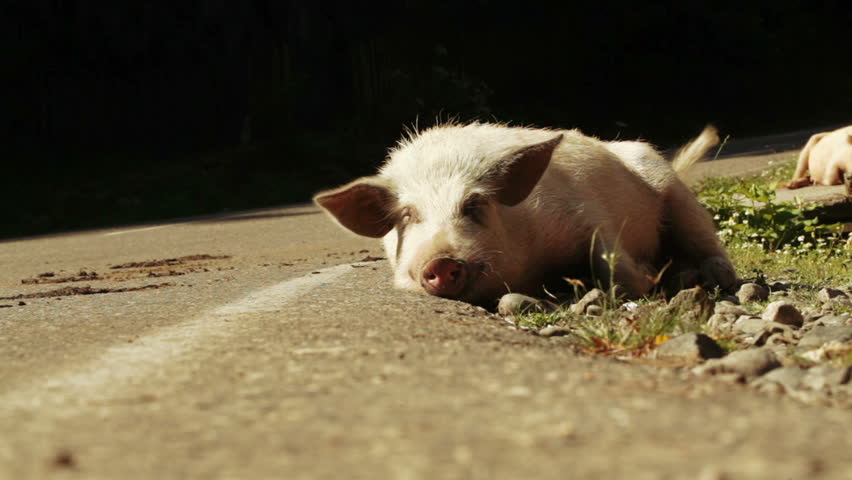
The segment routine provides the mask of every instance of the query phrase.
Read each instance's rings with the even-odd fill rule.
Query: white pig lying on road
[[[382,238],[398,288],[487,305],[509,291],[538,295],[546,281],[563,277],[592,278],[605,285],[612,277],[623,293],[632,297],[642,296],[654,288],[654,277],[670,259],[680,272],[700,272],[702,284],[729,289],[737,282],[733,267],[718,240],[710,216],[671,167],[650,145],[640,142],[604,142],[573,130],[558,131],[476,123],[465,125],[444,125],[411,135],[399,143],[378,175],[361,178],[334,190],[319,193],[314,200],[346,228],[360,235]],[[719,141],[714,128],[710,127],[677,154],[674,169],[687,168]],[[609,272],[608,254],[615,254],[615,272]]]

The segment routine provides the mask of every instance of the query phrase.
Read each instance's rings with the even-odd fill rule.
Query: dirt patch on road
[[[27,294],[19,294],[14,296],[4,297],[0,297],[0,300],[15,300],[27,298],[39,298],[56,297],[78,295],[86,295],[110,293],[117,293],[146,290],[163,288],[175,285],[171,283],[161,283],[141,286],[137,287],[113,288],[95,288],[90,286],[72,287],[64,287],[59,289],[43,292],[39,292]]]
[[[33,278],[20,280],[22,284],[38,284],[61,283],[99,280],[104,279],[97,272],[81,270],[77,275],[57,277],[54,272],[47,272],[39,274]]]
[[[189,273],[208,272],[212,261],[231,259],[229,255],[194,254],[175,258],[160,259],[132,262],[110,266],[110,272],[102,273],[89,269],[81,269],[77,274],[64,274],[51,271],[37,274],[34,278],[21,279],[21,284],[27,285],[44,284],[54,284],[89,281],[123,281],[146,278],[153,278],[185,275]]]
[[[132,262],[111,266],[110,269],[125,269],[144,268],[170,266],[182,265],[188,262],[195,262],[207,260],[219,260],[232,258],[228,255],[217,256],[205,254],[196,254],[187,256],[166,259],[137,262]]]

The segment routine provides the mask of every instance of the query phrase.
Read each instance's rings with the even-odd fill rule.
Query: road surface
[[[852,411],[803,405],[787,398],[765,396],[739,385],[692,377],[688,372],[581,355],[559,338],[541,338],[518,330],[491,314],[465,304],[390,289],[387,264],[377,242],[344,234],[313,206],[298,206],[176,222],[64,234],[0,242],[0,383],[0,479],[58,478],[411,479],[628,478],[635,479],[852,478]]]

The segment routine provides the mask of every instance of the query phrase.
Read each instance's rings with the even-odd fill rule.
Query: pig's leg
[[[654,286],[651,273],[652,269],[636,262],[634,258],[622,249],[617,240],[617,236],[598,231],[595,236],[595,241],[592,253],[593,257],[591,261],[593,272],[593,276],[603,287],[610,286],[610,279],[621,289],[621,293],[630,298],[638,298],[648,293]],[[613,273],[610,267],[613,263],[615,268]]]
[[[721,287],[724,291],[734,287],[737,281],[736,274],[730,261],[716,234],[715,227],[709,214],[697,200],[687,186],[681,182],[675,182],[669,189],[666,200],[666,218],[675,251],[675,256],[684,259],[686,263],[697,266],[705,284]]]
[[[809,168],[809,159],[810,153],[813,148],[827,133],[821,133],[812,135],[807,143],[800,153],[797,163],[797,168],[792,178],[786,187],[791,189],[798,188],[808,185],[812,182],[809,177],[805,175]]]
[[[825,176],[820,183],[827,186],[836,185],[843,183],[843,168],[841,155],[835,155],[827,165],[826,164]]]

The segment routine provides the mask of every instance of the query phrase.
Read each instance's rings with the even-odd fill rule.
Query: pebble
[[[798,344],[800,349],[818,348],[826,343],[834,341],[841,342],[848,342],[852,341],[852,325],[844,325],[842,326],[819,326],[814,328],[805,334],[800,340]]]
[[[782,300],[771,303],[766,307],[761,316],[763,320],[789,325],[797,327],[801,327],[804,322],[804,318],[801,313],[792,303]]]
[[[756,283],[744,283],[737,292],[736,295],[740,302],[744,304],[754,302],[767,300],[769,297],[769,290],[765,287]]]
[[[820,290],[817,294],[817,299],[824,303],[832,301],[833,299],[840,298],[844,299],[848,298],[848,295],[840,289],[825,287]]]
[[[706,291],[700,287],[694,287],[694,288],[682,290],[675,295],[669,302],[668,306],[670,309],[693,310],[703,310],[713,308],[713,302]]]
[[[765,328],[771,323],[759,318],[754,317],[747,315],[741,315],[733,324],[733,330],[737,333],[752,335],[757,334],[765,330]]]
[[[851,317],[847,314],[842,315],[826,315],[819,318],[813,321],[812,324],[814,327],[819,326],[842,326],[848,324]]]
[[[557,307],[550,302],[533,298],[525,295],[514,293],[510,293],[502,296],[498,304],[498,313],[505,316],[513,315],[519,312],[527,312],[531,311],[546,312],[552,311]]]
[[[728,315],[732,315],[738,317],[742,315],[749,315],[749,312],[745,309],[739,306],[729,302],[724,301],[716,304],[714,311],[715,314]]]
[[[735,319],[731,316],[729,316],[718,314],[713,314],[708,320],[706,325],[708,329],[712,332],[726,332],[731,329],[733,323]]]
[[[797,343],[797,340],[793,334],[789,331],[777,332],[764,331],[754,339],[753,345],[758,346],[766,345],[771,346],[783,346]]]
[[[693,361],[715,358],[722,358],[725,354],[724,349],[710,337],[704,334],[696,333],[686,333],[673,338],[663,343],[656,349],[656,358],[679,359]]]
[[[738,374],[743,377],[755,377],[781,366],[775,353],[768,349],[762,348],[752,348],[733,352],[722,358],[709,360],[704,364],[693,369],[693,372],[700,375],[712,375],[730,373]]]
[[[820,365],[809,369],[801,382],[803,386],[813,390],[823,390],[830,387],[846,384],[850,379],[850,373],[852,373],[852,366],[837,367],[826,365]]]
[[[548,326],[541,329],[537,332],[539,336],[546,337],[550,337],[563,336],[567,335],[571,333],[571,329],[567,327],[561,326]]]
[[[592,305],[601,306],[606,298],[606,294],[602,290],[595,288],[586,293],[579,301],[570,307],[571,311],[576,314],[586,314],[588,307]]]
[[[751,384],[754,387],[764,391],[769,390],[766,384],[773,384],[780,385],[786,391],[791,391],[797,389],[808,371],[802,368],[794,366],[777,368],[754,380]]]

